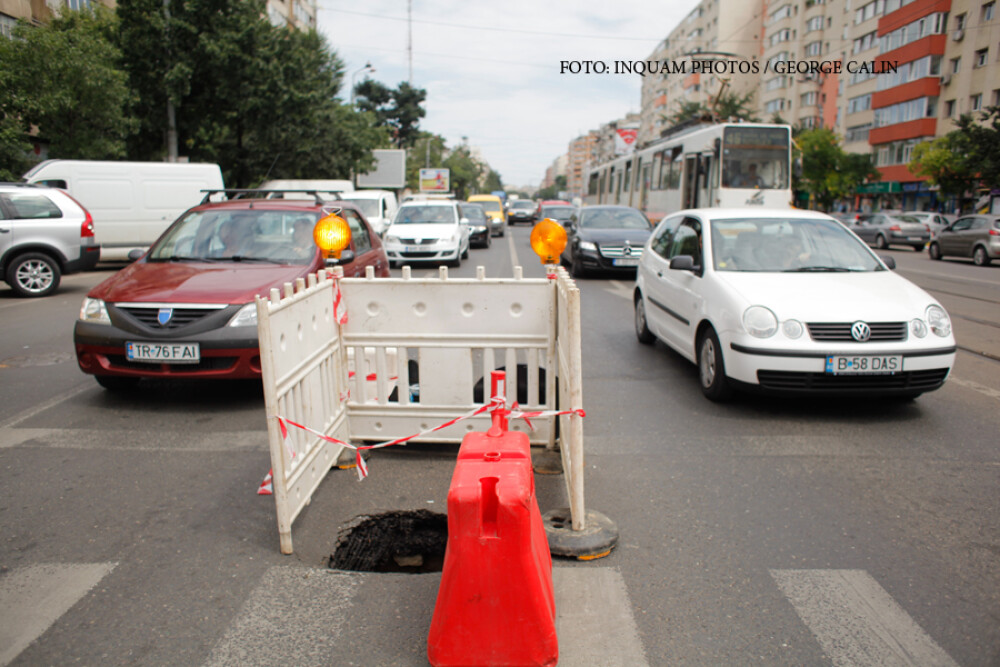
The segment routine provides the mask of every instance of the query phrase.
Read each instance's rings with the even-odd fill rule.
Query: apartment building
[[[644,77],[642,83],[640,121],[638,140],[640,146],[656,139],[671,124],[665,119],[677,112],[683,102],[696,102],[706,104],[719,93],[724,83],[727,90],[741,95],[759,89],[760,75],[751,73],[705,73],[693,71],[692,63],[700,52],[722,52],[750,61],[758,60],[760,53],[760,37],[764,6],[761,2],[743,2],[739,0],[702,0],[648,57],[648,61],[671,63],[673,69],[677,64],[685,63],[685,72],[662,72]]]
[[[0,0],[0,37],[11,37],[13,29],[19,19],[24,19],[35,25],[39,25],[45,23],[55,14],[63,8],[75,10],[85,9],[97,4],[113,8],[117,5],[116,0]]]
[[[568,148],[567,157],[567,190],[572,196],[583,197],[585,183],[586,185],[590,165],[596,162],[596,150],[598,142],[598,131],[591,131],[571,141]]]
[[[316,29],[317,25],[317,0],[267,0],[265,11],[271,23],[276,26],[287,26],[302,30]]]

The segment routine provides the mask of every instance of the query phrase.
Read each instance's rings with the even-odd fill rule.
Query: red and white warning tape
[[[481,406],[465,414],[415,434],[376,444],[359,446],[324,434],[309,427],[287,419],[279,415],[274,416],[278,421],[282,437],[293,459],[296,455],[288,446],[287,442],[289,435],[288,426],[293,426],[310,433],[327,442],[333,443],[355,451],[359,481],[368,477],[368,469],[362,453],[364,451],[398,445],[403,445],[412,440],[442,430],[462,421],[482,414],[491,409],[505,409],[505,399],[496,397],[489,403]],[[520,411],[516,402],[507,417],[524,419],[532,430],[535,430],[529,419],[542,418],[565,415],[585,417],[587,413],[582,409],[559,411],[554,410],[544,411]],[[258,495],[270,495],[272,491],[272,474],[270,470],[258,490]]]

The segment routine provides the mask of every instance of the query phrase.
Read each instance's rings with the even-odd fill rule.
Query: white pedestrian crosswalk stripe
[[[90,564],[40,564],[16,568],[0,577],[0,665],[7,665],[114,569],[117,563],[94,563]]]
[[[912,619],[867,572],[860,570],[771,570],[771,575],[781,590],[791,602],[799,616],[814,634],[826,654],[837,667],[877,665],[881,667],[909,666],[918,667],[957,667],[957,663],[916,624]]]

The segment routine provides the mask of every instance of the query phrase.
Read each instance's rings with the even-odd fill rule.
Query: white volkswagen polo
[[[880,259],[858,237],[830,216],[804,210],[693,209],[665,217],[656,227],[641,257],[634,293],[635,331],[640,342],[647,344],[659,339],[698,366],[702,391],[710,400],[725,400],[737,389],[792,395],[892,395],[911,398],[942,386],[955,362],[956,346],[948,313],[932,296],[894,272],[892,258]]]

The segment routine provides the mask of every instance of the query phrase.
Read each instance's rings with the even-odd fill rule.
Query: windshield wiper
[[[167,261],[171,262],[186,261],[198,261],[213,262],[220,261],[216,258],[193,256],[174,255],[167,257],[161,257],[150,260],[153,261]]]
[[[843,267],[823,266],[807,266],[803,267],[783,270],[783,272],[852,272],[857,270]]]
[[[239,262],[256,262],[277,264],[281,263],[270,258],[251,256],[235,255],[230,257],[222,258],[224,260],[229,260]]]

